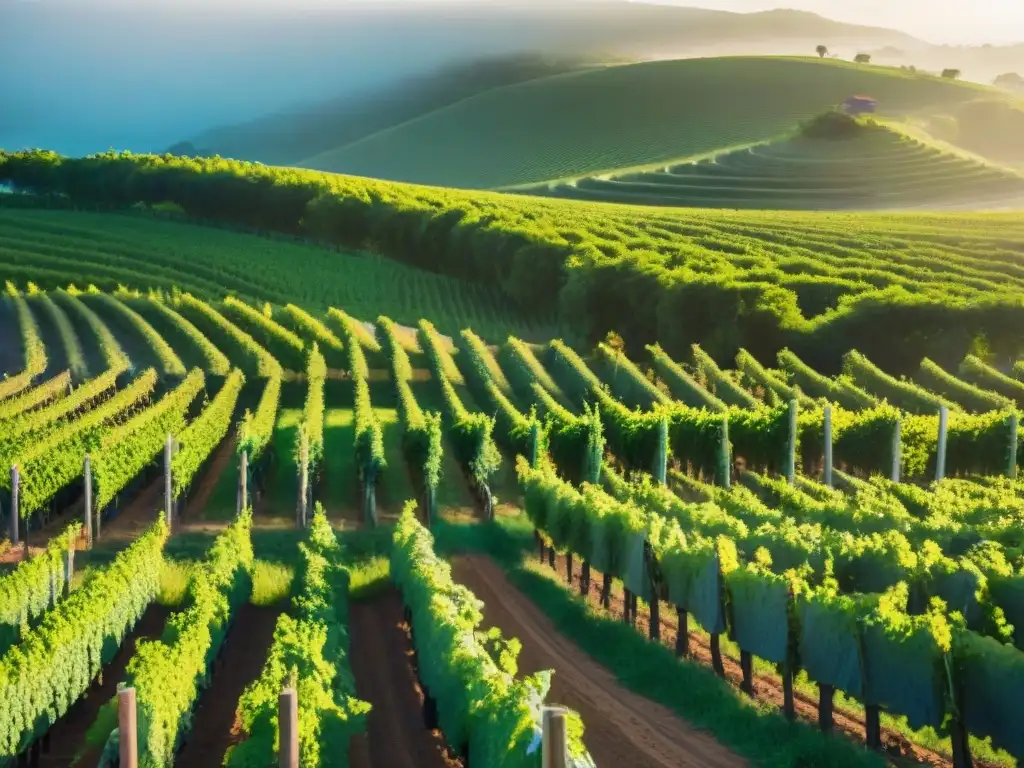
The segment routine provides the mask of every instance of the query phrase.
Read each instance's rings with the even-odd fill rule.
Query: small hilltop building
[[[857,116],[865,114],[872,114],[876,112],[878,103],[877,100],[871,97],[858,95],[849,97],[842,103],[841,107],[846,114],[853,116]]]

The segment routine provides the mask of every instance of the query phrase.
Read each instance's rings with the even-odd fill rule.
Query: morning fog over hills
[[[738,14],[725,11],[608,1],[537,3],[392,2],[280,5],[272,3],[145,3],[40,0],[3,4],[0,28],[0,90],[5,96],[0,117],[0,147],[46,146],[72,155],[115,148],[156,152],[187,140],[201,150],[276,162],[295,162],[485,89],[585,64],[631,58],[742,54],[811,54],[819,43],[846,59],[863,50],[876,52],[880,62],[929,68],[960,67],[964,78],[987,82],[1001,72],[1024,68],[1024,48],[966,49],[953,57],[901,31],[837,23],[804,11],[774,11]],[[309,145],[281,149],[236,136],[247,122],[264,120],[251,126],[253,132],[306,133]],[[540,57],[543,61],[480,72],[475,61],[510,56]],[[354,112],[359,125],[341,125]]]

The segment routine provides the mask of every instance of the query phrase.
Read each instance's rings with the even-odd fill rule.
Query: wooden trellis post
[[[297,692],[293,687],[282,690],[279,696],[278,722],[279,734],[279,768],[299,768],[298,714],[297,703]]]
[[[309,450],[308,437],[304,428],[301,434],[300,457],[300,471],[298,517],[297,523],[299,528],[304,528],[307,523],[307,517],[308,511],[307,507],[308,499],[309,475]]]
[[[247,451],[242,450],[240,458],[239,493],[237,512],[240,514],[248,505],[248,460]]]
[[[173,526],[173,514],[174,506],[172,476],[173,444],[173,437],[168,433],[165,443],[164,451],[165,507],[165,514],[168,527]]]
[[[945,477],[948,433],[948,409],[946,405],[941,405],[939,411],[938,434],[935,477],[936,481],[941,480]]]
[[[84,467],[83,471],[84,485],[84,524],[86,532],[86,536],[87,548],[91,549],[93,545],[94,535],[93,526],[92,503],[92,483],[91,460],[90,456],[86,455],[84,459]]]
[[[72,541],[64,555],[64,570],[65,592],[65,596],[69,595],[72,589],[72,584],[74,573],[74,563],[75,543]]]
[[[786,460],[786,479],[789,484],[795,484],[796,464],[796,449],[798,433],[798,402],[794,399],[789,401],[788,410],[788,438]]]
[[[20,475],[18,465],[12,465],[10,472],[11,480],[11,504],[10,537],[12,545],[17,545],[19,542],[19,489]]]
[[[890,478],[892,481],[898,483],[901,479],[901,465],[902,461],[901,438],[901,422],[898,417],[894,426],[892,441],[892,464]]]
[[[723,414],[720,430],[720,439],[717,471],[720,485],[728,490],[731,486],[731,454],[729,436],[729,431],[728,414]]]
[[[568,761],[566,721],[566,709],[558,707],[545,707],[543,711],[542,730],[542,768],[567,768]]]
[[[138,768],[137,725],[137,702],[135,689],[131,687],[119,688],[117,695],[118,702],[119,768]]]
[[[659,423],[658,436],[658,446],[653,473],[654,479],[657,484],[662,486],[666,485],[667,479],[667,469],[669,448],[668,441],[668,417],[663,415]]]
[[[1018,416],[1016,410],[1009,415],[1009,436],[1008,457],[1007,476],[1011,478],[1016,478],[1017,472],[1018,427]]]
[[[833,480],[831,480],[831,468],[833,468],[833,457],[831,457],[831,406],[825,406],[823,431],[824,433],[824,465],[821,470],[821,478],[825,485],[829,487],[833,486]]]

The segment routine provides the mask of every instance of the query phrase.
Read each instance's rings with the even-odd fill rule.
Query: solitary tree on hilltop
[[[854,57],[854,62],[860,64],[869,64],[871,60],[871,55],[866,53],[859,53]]]
[[[825,58],[829,52],[827,46],[823,45],[817,45],[816,51],[820,58]]]
[[[942,71],[941,76],[946,79],[959,79],[961,72],[959,69],[951,68],[947,68]]]

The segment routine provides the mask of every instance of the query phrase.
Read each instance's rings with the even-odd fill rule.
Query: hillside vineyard
[[[890,768],[1011,768],[1024,763],[1024,447],[1020,427],[1024,395],[1024,102],[1008,89],[970,83],[972,60],[1012,55],[1013,47],[914,49],[902,34],[849,54],[844,48],[879,33],[796,12],[734,14],[611,3],[590,22],[624,18],[617,36],[713,42],[770,24],[822,38],[786,44],[808,56],[730,56],[635,62],[572,48],[554,24],[557,52],[481,60],[370,91],[356,86],[385,60],[338,82],[362,95],[295,107],[195,134],[163,155],[110,151],[72,159],[44,149],[0,150],[0,768],[190,768],[207,764],[237,768]],[[49,127],[91,142],[87,125]],[[209,117],[176,115],[191,132]],[[942,75],[921,71],[947,55]]]
[[[75,160],[36,151],[2,156],[0,179],[36,196],[29,204],[96,209],[172,208],[166,215],[310,239],[317,243],[383,254],[394,261],[345,259],[353,278],[337,279],[334,256],[317,249],[286,265],[270,242],[253,240],[244,260],[234,251],[210,247],[200,261],[188,258],[188,230],[164,225],[155,239],[144,234],[156,224],[59,212],[1,211],[5,277],[60,288],[80,269],[98,287],[179,288],[214,298],[226,288],[250,299],[324,309],[331,304],[367,306],[363,314],[372,318],[386,307],[399,321],[414,325],[420,315],[441,321],[454,312],[458,324],[438,326],[449,334],[468,323],[489,336],[501,338],[503,323],[534,325],[527,338],[551,337],[559,319],[579,338],[593,342],[614,328],[632,349],[657,340],[670,354],[683,354],[696,342],[717,359],[729,359],[741,346],[768,361],[786,347],[820,370],[838,372],[844,352],[854,347],[893,373],[909,373],[924,356],[953,367],[979,342],[1004,359],[1016,356],[1022,315],[1019,246],[1024,224],[1015,214],[816,214],[800,212],[642,209],[420,187],[223,160],[110,154]],[[390,297],[409,293],[416,310],[405,315]],[[62,246],[77,235],[105,245],[100,251],[83,243]],[[484,317],[463,315],[463,306],[483,306]],[[456,278],[449,281],[395,262]],[[8,195],[5,206],[26,200]]]
[[[444,531],[451,484],[462,483],[485,519],[496,520],[496,484],[512,468],[543,558],[564,563],[571,584],[609,611],[613,594],[628,624],[644,613],[652,655],[670,625],[676,655],[696,659],[707,641],[715,672],[739,653],[742,691],[754,696],[754,659],[775,664],[785,694],[782,710],[753,729],[766,736],[783,717],[795,718],[794,674],[819,687],[819,721],[830,731],[835,690],[856,704],[870,747],[892,736],[892,717],[906,716],[905,729],[933,727],[948,737],[954,765],[968,765],[971,748],[1021,759],[1024,747],[1011,704],[1024,694],[1024,583],[1018,563],[1024,541],[1019,420],[1024,384],[971,355],[951,369],[925,358],[911,378],[895,378],[858,350],[847,351],[840,376],[825,376],[788,349],[765,362],[743,349],[724,367],[697,344],[680,358],[653,344],[627,357],[613,341],[582,355],[560,340],[484,339],[467,328],[445,337],[426,319],[405,327],[382,315],[368,323],[338,308],[262,305],[177,291],[98,290],[83,273],[78,286],[44,291],[33,282],[7,282],[1,315],[11,367],[0,391],[0,454],[13,472],[0,478],[9,546],[31,543],[40,553],[0,577],[0,686],[3,711],[0,756],[33,755],[118,652],[118,645],[157,601],[174,544],[213,497],[202,488],[223,485],[234,496],[209,550],[196,563],[171,632],[138,642],[125,667],[141,710],[138,742],[144,765],[172,765],[195,727],[189,712],[220,695],[214,661],[260,587],[254,546],[278,513],[298,527],[301,544],[291,595],[236,707],[243,731],[225,765],[261,765],[273,760],[278,690],[297,663],[301,765],[334,765],[372,716],[375,691],[354,686],[346,605],[360,567],[329,523],[339,513],[354,527],[387,532],[391,578],[405,607],[431,711],[453,753],[495,766],[532,765],[550,680],[517,672],[518,640],[480,633],[483,615],[437,552],[429,526]],[[803,723],[780,746],[792,766],[821,749],[832,765],[874,765],[876,758],[840,736],[826,738]],[[580,768],[612,759],[599,739],[590,747],[585,717],[569,712],[569,761]],[[150,502],[153,516],[132,540],[114,543],[149,484],[161,489],[169,469],[168,495]],[[63,586],[69,552],[81,548],[91,574],[82,584]],[[60,234],[81,237],[69,215]],[[56,322],[53,306],[79,323]],[[722,729],[714,736],[743,753]],[[689,635],[690,620],[709,634]]]

